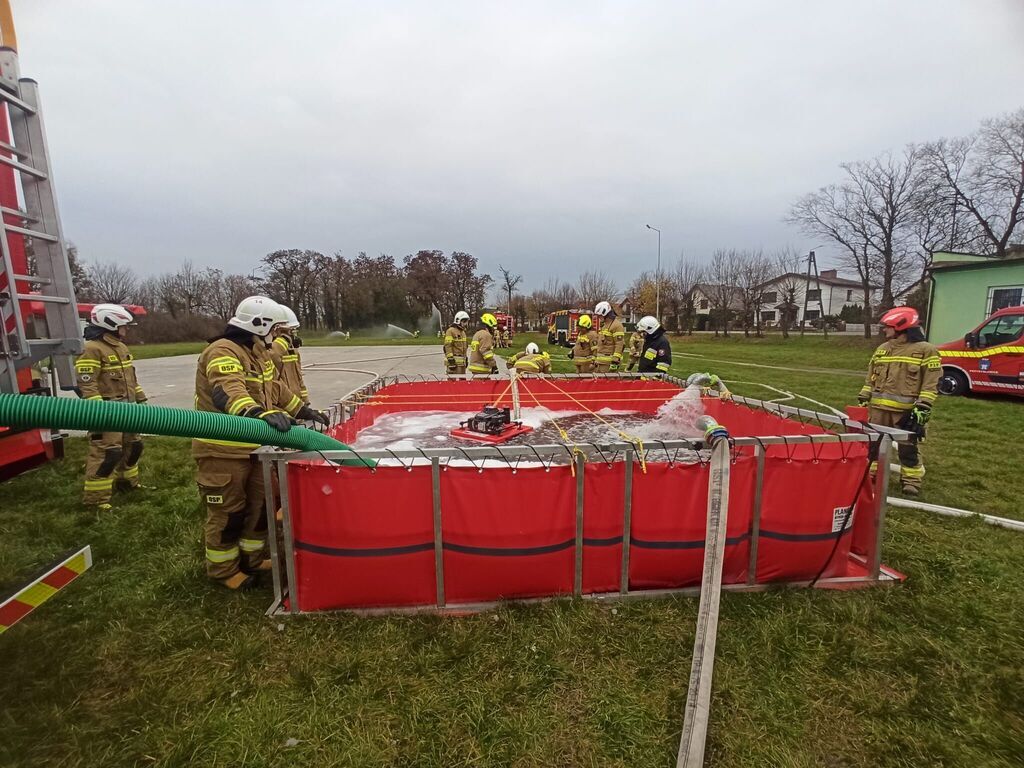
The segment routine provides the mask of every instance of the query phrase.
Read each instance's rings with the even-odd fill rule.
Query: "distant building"
[[[837,269],[822,270],[817,278],[800,273],[787,273],[780,275],[765,283],[760,320],[762,325],[768,327],[778,325],[787,304],[791,301],[795,306],[795,324],[819,319],[823,316],[839,315],[844,307],[864,306],[864,292],[860,282],[838,276]],[[878,287],[873,285],[868,297],[872,307],[876,302],[875,293]],[[806,317],[803,311],[806,303]]]
[[[703,331],[712,327],[712,312],[721,301],[720,297],[728,296],[728,308],[730,315],[736,315],[742,313],[743,307],[743,292],[739,287],[722,284],[704,283],[697,283],[692,290],[693,302],[696,319],[696,329]]]
[[[926,331],[930,342],[941,344],[961,338],[996,310],[1011,306],[1024,305],[1024,244],[1009,247],[1007,257],[1002,259],[974,254],[951,252],[938,252],[933,255],[933,262],[928,271],[931,281],[931,287]]]

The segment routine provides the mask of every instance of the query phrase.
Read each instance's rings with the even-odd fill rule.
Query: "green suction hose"
[[[294,427],[287,432],[279,432],[260,419],[209,412],[107,401],[7,394],[0,394],[0,425],[24,428],[43,428],[135,433],[230,441],[283,447],[304,451],[322,451],[349,450],[348,446],[324,434],[300,427]],[[375,461],[362,459],[345,459],[341,464],[353,466],[375,466]]]

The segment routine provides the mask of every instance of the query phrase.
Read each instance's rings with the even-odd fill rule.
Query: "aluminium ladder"
[[[72,279],[55,195],[37,84],[34,80],[20,77],[17,52],[11,47],[0,47],[0,121],[9,116],[12,142],[0,141],[0,174],[13,172],[16,183],[16,200],[8,193],[0,202],[0,375],[0,392],[19,393],[17,372],[49,357],[63,389],[74,387],[73,358],[83,350]],[[28,323],[22,310],[29,301],[43,304],[45,323]],[[32,259],[17,259],[26,266],[20,273],[11,246],[21,236]],[[0,127],[0,138],[7,133],[5,125]]]

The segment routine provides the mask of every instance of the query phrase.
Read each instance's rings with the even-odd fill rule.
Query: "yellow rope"
[[[552,422],[562,438],[564,443],[571,446],[573,458],[570,462],[571,475],[575,478],[575,457],[577,454],[582,455],[586,458],[586,456],[571,439],[566,430],[564,430],[554,418],[550,416],[550,421]],[[538,407],[543,407],[535,395],[527,388],[523,382],[520,382],[523,390],[533,398]]]

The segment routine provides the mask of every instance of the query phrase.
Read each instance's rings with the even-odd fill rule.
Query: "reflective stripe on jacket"
[[[931,405],[937,397],[937,387],[941,374],[941,360],[937,347],[925,341],[908,341],[901,335],[880,345],[873,354],[869,363],[866,381],[860,392],[861,399],[867,398],[871,407],[889,411],[902,411],[911,410],[917,401]]]
[[[308,390],[304,382],[301,365],[301,359],[298,349],[294,347],[291,337],[283,333],[275,338],[269,348],[270,356],[280,377],[286,388],[300,397],[305,405],[309,402]]]
[[[509,368],[514,368],[518,371],[526,373],[551,373],[551,368],[550,356],[545,352],[536,354],[523,352],[519,352],[506,361]]]
[[[671,345],[662,328],[660,328],[652,334],[646,337],[638,368],[640,373],[667,373],[671,365]]]
[[[494,341],[492,335],[485,327],[475,333],[469,345],[469,371],[475,372],[497,371],[497,364],[494,353]]]
[[[599,334],[599,340],[596,352],[598,363],[615,363],[620,362],[625,344],[625,330],[621,321],[616,318],[609,321],[603,321]]]
[[[83,352],[75,362],[77,385],[82,398],[93,400],[113,400],[131,402],[143,402],[148,399],[137,379],[132,356],[126,344],[112,333],[103,333],[101,336],[87,339]]]
[[[634,331],[630,336],[628,343],[628,351],[631,358],[639,358],[642,352],[644,340],[644,334],[639,331]]]
[[[591,329],[586,331],[580,330],[577,335],[577,337],[573,351],[573,360],[577,363],[593,362],[599,342],[599,337],[597,331]]]
[[[444,354],[445,358],[455,358],[454,366],[462,366],[466,365],[469,340],[464,329],[460,326],[456,325],[452,325],[445,331],[444,342]]]

